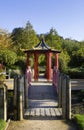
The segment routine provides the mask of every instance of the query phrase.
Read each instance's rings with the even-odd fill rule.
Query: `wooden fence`
[[[59,107],[62,107],[62,110],[63,118],[70,119],[72,118],[72,113],[73,115],[72,110],[72,91],[75,90],[79,90],[77,91],[82,90],[84,90],[84,79],[70,79],[69,76],[63,74],[59,74],[58,89],[58,101]]]
[[[0,84],[0,119],[2,119],[6,121],[7,119],[7,86],[4,84]]]
[[[25,109],[28,108],[28,86],[27,81],[25,77],[26,76],[19,76],[21,77],[16,77],[14,80],[14,119],[17,120],[23,120],[24,112]]]
[[[56,88],[58,95],[58,107],[62,108],[62,114],[64,119],[71,119],[72,117],[72,106],[71,108],[72,104],[72,97],[71,95],[73,90],[75,90],[84,89],[84,78],[83,80],[79,79],[70,79],[69,76],[59,73],[57,74],[60,74],[56,77],[58,78],[58,83],[57,80],[55,81],[57,82],[56,85],[57,85]],[[28,90],[29,86],[27,80],[25,76],[20,76],[22,77],[16,77],[14,80],[14,109],[15,107],[14,111],[15,119],[20,120],[24,119],[23,118],[25,109],[29,108],[28,107]]]

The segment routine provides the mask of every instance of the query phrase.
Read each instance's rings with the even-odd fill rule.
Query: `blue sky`
[[[65,38],[69,38],[74,39],[80,41],[84,40],[84,0],[0,0],[0,28],[8,30],[8,32],[11,32],[14,28],[21,27],[25,27],[26,24],[28,20],[29,20],[32,25],[37,34],[45,33],[49,32],[49,31],[52,27],[55,28],[59,35],[64,37]]]

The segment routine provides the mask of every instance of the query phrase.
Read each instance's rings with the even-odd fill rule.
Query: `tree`
[[[12,45],[13,43],[10,35],[7,31],[0,29],[0,62],[4,64],[5,65],[9,66],[15,63],[15,62],[17,58],[16,52],[15,54],[12,50]]]
[[[0,29],[0,49],[5,48],[9,48],[7,49],[11,48],[12,44],[13,44],[10,34],[5,30]]]
[[[62,45],[62,49],[67,51],[70,56],[72,56],[72,52],[75,51],[77,51],[80,47],[80,45],[78,41],[73,40],[69,39],[65,39],[64,41],[63,39]]]
[[[24,35],[23,34],[24,28],[15,28],[12,32],[11,37],[13,41],[13,48],[16,53],[19,54],[21,53],[20,49],[24,43]]]
[[[17,60],[17,56],[16,53],[13,52],[13,51],[6,49],[1,49],[0,52],[0,61],[2,61],[4,65],[9,67],[14,64]]]
[[[68,71],[68,65],[70,61],[70,57],[67,52],[68,51],[63,50],[59,55],[59,69],[60,71],[65,73],[66,72]]]
[[[51,28],[49,32],[50,33],[48,33],[45,35],[45,39],[49,46],[55,49],[60,50],[61,48],[61,39],[56,30],[52,28]]]
[[[29,49],[36,45],[39,41],[37,36],[34,30],[32,25],[31,24],[29,20],[26,24],[26,26],[24,30],[25,34],[27,38],[26,37],[26,42],[28,46],[26,47]]]
[[[13,45],[19,56],[21,54],[22,55],[20,48],[21,49],[31,49],[34,45],[38,43],[38,39],[34,30],[30,22],[28,21],[25,27],[26,28],[15,28],[12,32],[12,36],[11,34],[14,44]]]
[[[73,51],[72,56],[71,65],[75,67],[80,67],[78,66],[84,67],[84,47],[82,48],[81,48],[77,51]]]

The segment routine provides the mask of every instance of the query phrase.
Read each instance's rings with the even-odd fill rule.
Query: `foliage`
[[[0,130],[4,130],[6,126],[6,122],[5,121],[0,119]]]
[[[15,28],[12,32],[11,37],[13,41],[13,47],[14,51],[19,53],[21,46],[21,45],[23,42],[23,36],[24,38],[23,31],[25,29],[21,28]]]
[[[15,63],[17,59],[17,57],[16,53],[15,53],[12,51],[7,49],[3,49],[1,50],[0,51],[0,61],[3,61],[4,65],[9,66]]]
[[[22,49],[32,49],[33,46],[37,43],[38,43],[38,39],[34,30],[33,27],[29,21],[28,21],[25,27],[26,28],[15,28],[12,32],[11,36],[13,41],[13,47],[15,51],[18,55],[22,55],[23,54],[21,50]]]
[[[22,73],[25,73],[26,65],[26,58],[22,56],[18,56],[17,58],[17,62],[15,64],[21,71],[22,69]]]
[[[71,56],[73,51],[78,51],[76,50],[80,49],[80,45],[78,41],[73,40],[69,39],[64,39],[62,43],[62,49],[67,51],[70,56]]]
[[[3,72],[3,69],[0,69],[0,82],[3,82],[6,76],[5,75]]]
[[[8,31],[0,29],[0,49],[5,48],[11,48],[12,44],[12,40],[10,34],[6,32]]]
[[[77,51],[73,51],[72,56],[71,66],[75,66],[75,67],[79,66],[83,67],[81,66],[84,66],[84,47],[82,48],[81,48]]]
[[[84,130],[84,115],[76,114],[74,117],[75,120],[80,130]]]
[[[59,70],[63,72],[66,72],[68,68],[68,64],[70,60],[70,58],[67,52],[67,51],[64,50],[60,53],[59,58]]]
[[[68,70],[68,74],[69,74],[71,78],[80,78],[78,77],[83,78],[84,78],[83,74],[84,76],[83,72],[84,73],[83,69],[84,67],[84,42],[79,42],[75,40],[67,39],[63,39],[62,45],[62,49],[65,50],[66,50],[70,57],[70,60],[67,67],[69,68],[67,68]],[[83,70],[80,69],[81,67],[82,69]],[[75,68],[77,69],[72,69]],[[79,66],[79,70],[78,68]]]
[[[46,55],[39,55],[39,60],[38,58],[39,66],[44,66],[46,64],[45,61],[46,63],[45,56]]]
[[[5,65],[9,66],[15,63],[17,56],[16,55],[12,50],[12,45],[13,43],[9,33],[7,33],[7,31],[0,29],[0,62],[1,62]]]
[[[84,68],[80,67],[76,68],[78,67],[74,68],[68,68],[68,72],[67,72],[71,79],[72,78],[79,78],[83,79],[84,77]]]
[[[52,28],[51,27],[49,34],[48,32],[45,36],[46,43],[48,43],[48,45],[52,48],[59,50],[61,49],[61,39],[56,30]]]

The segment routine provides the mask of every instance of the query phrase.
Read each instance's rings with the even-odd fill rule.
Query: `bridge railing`
[[[84,114],[84,79],[72,79],[71,81],[71,85],[72,97],[72,101],[71,110],[72,116],[77,113],[78,114]]]
[[[53,70],[52,83],[53,85],[57,93],[58,93],[58,85],[59,75],[59,71],[55,66]]]
[[[78,89],[79,91],[79,88],[84,89],[84,79],[81,83],[80,81],[82,80],[77,81],[79,80],[73,79],[73,80],[69,78],[70,77],[64,74],[60,73],[59,72],[57,85],[58,89],[58,107],[61,108],[62,108],[62,112],[63,118],[67,119],[71,119],[72,117],[72,95],[71,95],[74,88],[75,90]],[[14,82],[14,100],[15,114],[13,115],[17,115],[14,117],[19,120],[22,120],[24,115],[24,110],[28,108],[28,92],[29,86],[27,78],[24,76],[18,76],[20,77],[15,77]]]
[[[84,90],[84,79],[70,79],[69,76],[65,75],[66,74],[59,73],[58,89],[58,106],[62,108],[62,112],[63,118],[70,119],[72,118],[73,112],[72,112],[73,110],[72,105],[73,107],[72,101],[72,97],[73,99],[72,94],[72,92],[76,90],[79,91],[80,90]]]
[[[71,87],[70,80],[69,76],[59,73],[58,89],[58,106],[62,108],[62,112],[63,118],[70,119],[71,119]]]
[[[0,84],[0,119],[2,119],[6,121],[7,121],[7,86],[5,84],[1,83]]]
[[[23,120],[24,112],[24,110],[28,108],[28,86],[27,77],[26,79],[25,75],[21,76],[18,76],[14,78],[14,119],[17,120]]]

